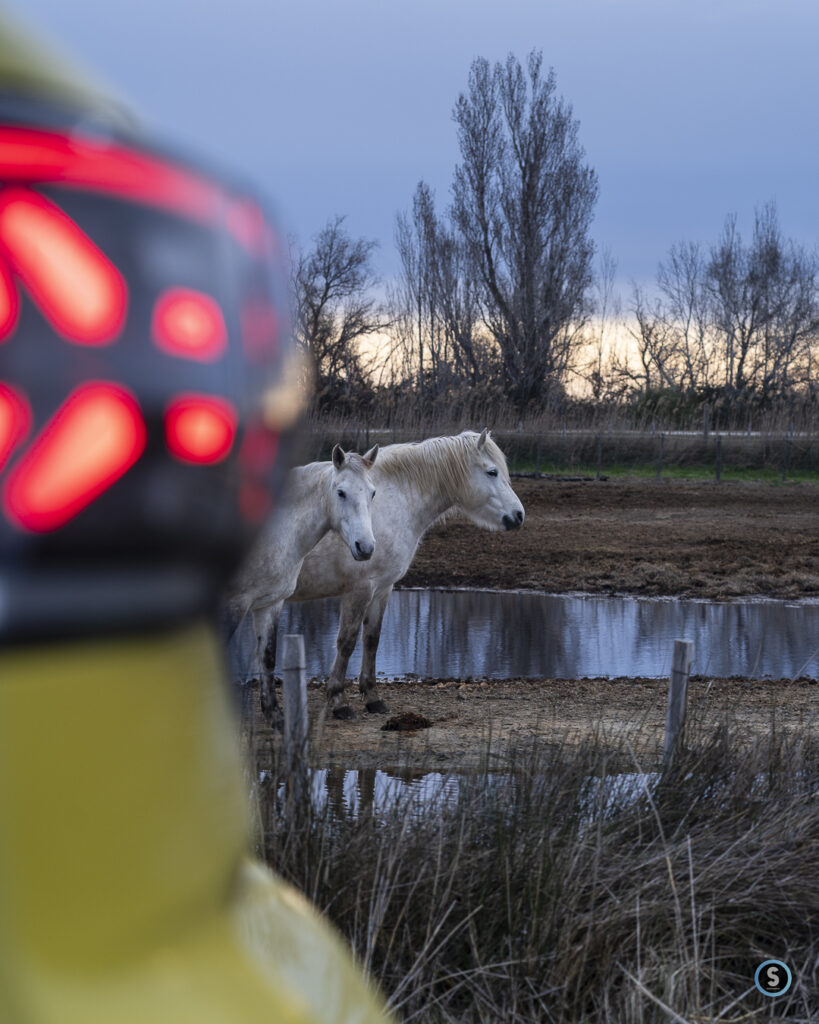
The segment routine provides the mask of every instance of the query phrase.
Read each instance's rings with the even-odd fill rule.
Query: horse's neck
[[[322,538],[331,528],[330,504],[331,496],[326,480],[326,473],[320,470],[312,470],[308,467],[301,467],[291,471],[288,483],[286,503],[286,519],[293,531],[291,542],[294,547],[294,553],[300,561]]]
[[[445,482],[445,468],[441,467],[436,475],[436,486],[429,491],[423,492],[412,484],[408,485],[412,488],[412,500],[407,503],[407,511],[410,521],[411,528],[419,539],[433,523],[452,507],[454,503]]]

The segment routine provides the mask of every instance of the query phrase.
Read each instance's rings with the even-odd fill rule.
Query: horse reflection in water
[[[260,704],[267,719],[278,724],[280,716],[275,697],[274,674],[278,622],[285,599],[295,590],[304,557],[329,531],[339,541],[340,560],[353,564],[371,559],[375,546],[371,517],[375,487],[370,475],[378,453],[377,445],[363,456],[345,452],[336,444],[330,462],[313,463],[292,470],[289,474],[281,509],[263,532],[232,583],[224,605],[229,640],[236,632],[242,619],[249,611],[252,615],[256,642],[257,667],[260,677]]]
[[[325,790],[327,808],[332,819],[341,820],[350,817],[362,817],[395,809],[398,804],[408,811],[422,812],[429,804],[442,796],[447,799],[454,799],[458,791],[458,780],[440,773],[403,767],[392,769],[366,767],[352,770],[335,766],[316,774],[320,784],[314,790],[314,799],[319,807],[324,805]]]
[[[368,713],[384,713],[388,708],[376,690],[376,657],[384,612],[393,586],[408,570],[422,536],[435,521],[449,511],[459,511],[477,525],[491,531],[519,529],[524,520],[523,506],[511,487],[505,457],[486,429],[480,434],[469,430],[455,436],[432,438],[419,443],[390,445],[382,449],[371,476],[378,495],[372,506],[372,522],[376,545],[374,555],[366,564],[351,562],[342,542],[330,533],[305,557],[291,601],[341,596],[341,605],[336,654],[328,682],[328,698],[335,718],[353,718],[352,709],[342,701],[346,670],[363,624],[363,652],[359,686]]]

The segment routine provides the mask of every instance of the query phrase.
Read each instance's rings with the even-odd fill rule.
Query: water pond
[[[520,592],[406,590],[393,592],[386,612],[378,655],[378,672],[391,678],[413,674],[423,677],[566,677],[667,676],[674,639],[693,641],[693,672],[725,676],[819,677],[819,602],[803,603],[769,600],[720,603],[689,600],[599,596],[573,596]],[[334,656],[339,602],[333,599],[285,606],[278,634],[301,633],[305,636],[308,676],[327,676]],[[237,660],[242,673],[253,675],[253,628],[245,622],[239,638]],[[357,675],[360,665],[360,644],[350,663],[348,675]]]

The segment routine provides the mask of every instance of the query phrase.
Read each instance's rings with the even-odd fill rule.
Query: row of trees
[[[773,203],[757,211],[752,238],[744,243],[733,215],[727,219],[720,239],[707,249],[693,242],[675,244],[658,268],[657,293],[651,300],[640,288],[633,289],[633,333],[639,360],[627,376],[641,388],[661,387],[677,390],[720,388],[731,395],[751,391],[763,397],[784,396],[797,389],[815,384],[819,353],[819,263],[815,252],[811,253],[783,237]]]
[[[634,285],[625,310],[614,292],[616,265],[608,253],[595,265],[590,230],[598,189],[596,175],[586,162],[571,108],[557,93],[554,73],[543,71],[541,53],[532,52],[523,67],[513,55],[493,66],[479,58],[471,67],[467,89],[453,108],[461,158],[453,177],[450,206],[441,212],[427,183],[419,182],[408,211],[397,216],[395,236],[402,272],[379,298],[372,263],[374,242],[351,237],[340,216],[330,221],[307,252],[293,251],[297,334],[315,361],[320,407],[356,406],[371,401],[379,388],[389,387],[418,402],[468,403],[476,397],[506,404],[521,413],[562,402],[581,385],[596,400],[617,400],[658,390],[780,397],[815,387],[819,340],[819,259],[783,236],[773,203],[758,210],[750,242],[744,242],[732,215],[715,244],[677,242],[660,264],[653,291]]]

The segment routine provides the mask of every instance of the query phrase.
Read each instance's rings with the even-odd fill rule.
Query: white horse
[[[460,511],[476,524],[490,531],[518,529],[524,521],[524,510],[510,484],[505,457],[485,428],[480,435],[471,431],[412,444],[399,444],[383,447],[371,477],[379,495],[373,505],[373,529],[376,539],[376,553],[367,564],[351,564],[338,538],[327,535],[304,560],[296,588],[288,600],[301,601],[341,595],[341,609],[336,655],[328,682],[328,696],[335,718],[353,718],[352,710],[341,701],[346,670],[363,622],[363,653],[359,684],[368,712],[386,712],[388,708],[376,691],[375,661],[385,606],[395,583],[407,572],[424,532],[448,510]]]
[[[252,614],[257,647],[256,653],[261,685],[260,696],[262,709],[268,719],[273,720],[277,712],[273,679],[276,656],[277,627],[284,601],[294,592],[304,557],[327,533],[332,532],[343,554],[342,561],[364,562],[371,559],[376,544],[372,529],[371,510],[375,489],[370,473],[378,454],[377,444],[363,456],[345,452],[336,444],[330,462],[318,462],[295,468],[288,475],[281,508],[264,529],[230,586],[224,602],[229,632],[234,632],[247,612]]]

